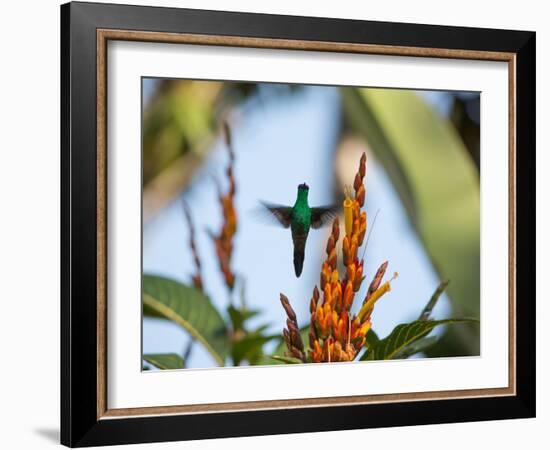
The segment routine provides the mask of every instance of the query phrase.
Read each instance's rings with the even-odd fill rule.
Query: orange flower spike
[[[354,359],[357,352],[355,348],[354,348],[352,344],[347,344],[346,347],[346,353],[349,359],[348,360],[348,361],[352,361]]]
[[[324,318],[323,320],[319,322],[318,326],[319,336],[323,339],[325,339],[328,335],[329,333],[327,321]]]
[[[355,258],[358,246],[359,246],[358,237],[355,233],[352,237],[351,241],[350,252],[352,257]]]
[[[324,300],[323,305],[324,307],[328,307],[330,308],[332,304],[332,287],[331,283],[326,283],[324,291]]]
[[[341,361],[342,359],[343,354],[342,347],[339,341],[337,341],[334,343],[333,350],[333,360],[336,361]]]
[[[319,291],[316,285],[314,288],[312,297],[310,301],[310,313],[312,313],[316,310],[319,298]]]
[[[320,287],[323,292],[325,290],[324,289],[329,278],[330,273],[330,269],[327,263],[325,262],[324,262],[321,270],[320,279]]]
[[[344,217],[346,236],[348,236],[352,233],[353,211],[353,201],[351,198],[351,188],[347,184],[344,188],[345,198],[343,203]]]
[[[342,296],[342,287],[340,282],[339,282],[337,278],[332,284],[332,289],[331,291],[333,299],[341,298]]]
[[[314,299],[316,304],[318,303],[320,296],[319,289],[315,285],[313,292],[313,299]]]
[[[335,242],[337,242],[339,238],[339,222],[338,218],[335,218],[333,222],[332,232],[332,236],[334,237]]]
[[[326,341],[325,339],[323,351],[324,360],[328,362],[331,362],[332,358],[331,358],[334,345],[333,342],[334,342],[332,337],[329,337]]]
[[[332,319],[332,311],[330,311],[326,314],[325,318],[324,329],[326,329],[327,335],[330,335],[332,330],[332,324],[333,326]]]
[[[327,263],[328,263],[332,270],[334,270],[336,269],[337,259],[336,249],[334,247],[331,252],[327,259]]]
[[[315,312],[315,318],[318,323],[320,323],[322,320],[324,315],[324,311],[323,306],[318,304],[318,305]]]
[[[331,324],[334,330],[337,330],[338,328],[339,321],[339,317],[337,312],[333,310],[331,316]]]
[[[281,303],[287,315],[286,325],[287,325],[286,329],[283,329],[283,336],[288,350],[285,354],[293,356],[305,362],[306,360],[305,350],[298,326],[296,315],[287,297],[281,293],[280,298]]]
[[[332,313],[332,310],[329,308],[325,308],[323,312],[323,319],[321,323],[322,337],[324,338],[330,334],[330,328],[329,330]]]
[[[347,338],[347,333],[348,323],[347,318],[345,321],[342,317],[339,322],[338,324],[339,340],[342,342],[346,342]]]
[[[338,283],[339,276],[338,271],[333,271],[331,275],[331,282],[333,285]]]
[[[315,326],[310,326],[310,330],[308,334],[310,348],[312,348],[314,347],[314,343],[317,339],[317,335],[316,333]],[[312,316],[311,320],[311,323],[314,324],[314,318]]]
[[[360,329],[360,333],[362,336],[366,336],[371,327],[371,323],[369,319],[369,321],[364,322]]]
[[[318,340],[317,339],[314,343],[312,358],[314,362],[320,362],[322,357],[322,349],[320,345]]]
[[[336,341],[337,343],[341,338],[341,334],[339,324],[339,319],[333,326],[332,335]]]
[[[342,309],[342,303],[343,299],[342,296],[341,287],[339,283],[338,282],[338,287],[335,287],[333,291],[333,303],[332,308],[338,315]]]
[[[357,269],[355,273],[355,276],[353,280],[353,290],[354,292],[358,292],[360,290],[362,282],[363,270],[363,261],[361,261],[358,265]]]
[[[366,161],[367,159],[366,154],[367,153],[363,152],[361,157],[360,160],[359,172],[361,177],[364,178],[364,177],[366,173]]]
[[[350,240],[348,236],[346,235],[343,239],[342,246],[343,260],[345,265],[348,265],[350,261]]]
[[[326,253],[328,255],[330,255],[332,251],[335,247],[335,243],[333,235],[331,234],[329,237],[328,242],[327,240]]]
[[[350,262],[354,261],[357,257],[357,255],[358,245],[356,236],[353,236],[352,241],[350,248],[350,257],[349,262]]]
[[[310,313],[313,313],[315,311],[316,307],[316,303],[313,297],[312,297],[310,301],[310,308],[309,306]]]
[[[322,361],[328,361],[330,357],[329,356],[329,344],[327,340],[325,340],[322,347],[322,357],[321,355]]]
[[[357,236],[359,232],[360,225],[360,221],[359,217],[358,217],[354,219],[352,230],[352,234],[353,236]]]
[[[214,236],[214,241],[220,269],[224,277],[226,284],[230,290],[234,287],[235,276],[231,270],[230,266],[233,248],[232,241],[237,229],[237,216],[233,200],[236,188],[233,173],[233,166],[235,161],[234,154],[232,147],[230,131],[228,125],[224,124],[225,137],[230,159],[229,164],[225,172],[228,178],[229,184],[229,189],[226,194],[222,194],[220,187],[218,185],[219,197],[223,215],[223,221],[222,226],[218,234]]]
[[[356,267],[355,263],[351,262],[353,263],[348,264],[346,268],[346,273],[347,279],[353,283],[355,283],[354,282],[356,275]]]
[[[353,186],[354,186],[355,191],[358,192],[360,188],[363,184],[363,181],[361,176],[359,172],[358,172],[355,177]]]
[[[355,195],[355,199],[359,205],[360,206],[362,207],[364,205],[366,192],[364,185],[361,185],[359,189],[356,193]]]
[[[350,332],[351,338],[352,340],[357,337],[358,330],[360,329],[361,323],[358,317],[356,317],[352,320],[351,325]]]
[[[353,285],[351,281],[347,281],[343,297],[343,302],[344,308],[347,312],[350,309],[354,299]]]

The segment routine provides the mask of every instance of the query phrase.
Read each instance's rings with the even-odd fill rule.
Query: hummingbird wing
[[[280,205],[261,202],[264,208],[270,213],[269,218],[274,220],[285,228],[289,228],[291,222],[291,218],[292,208],[287,206]]]
[[[337,205],[330,205],[332,206],[327,206],[311,208],[311,228],[318,229],[331,223],[331,222],[339,213],[340,207]]]

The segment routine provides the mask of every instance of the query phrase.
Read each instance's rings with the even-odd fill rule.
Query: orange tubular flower
[[[214,237],[214,241],[221,272],[229,289],[233,288],[235,281],[235,276],[230,267],[230,263],[233,249],[233,238],[237,229],[237,216],[234,204],[235,186],[235,181],[233,173],[233,167],[235,158],[232,146],[230,131],[228,125],[224,123],[224,128],[226,141],[230,158],[230,162],[226,172],[229,182],[229,189],[226,194],[219,193],[219,198],[223,213],[224,222],[218,235]]]
[[[310,303],[309,353],[307,361],[316,362],[337,362],[354,360],[366,342],[366,336],[371,326],[371,316],[375,302],[391,289],[388,281],[380,285],[386,270],[387,262],[383,263],[377,272],[371,284],[358,314],[351,316],[351,310],[356,294],[360,289],[363,281],[363,260],[358,260],[358,251],[365,239],[367,224],[366,212],[361,211],[365,201],[364,179],[366,172],[366,156],[363,152],[360,160],[359,167],[353,184],[354,196],[350,187],[346,187],[345,192],[346,197],[343,204],[345,231],[342,243],[342,251],[345,268],[345,276],[341,280],[337,267],[337,255],[336,246],[340,233],[338,217],[334,220],[326,249],[327,256],[321,267],[320,280],[320,291],[315,285]],[[284,335],[290,355],[296,355],[295,345],[285,337],[290,330]]]

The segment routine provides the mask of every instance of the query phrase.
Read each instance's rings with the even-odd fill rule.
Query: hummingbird
[[[278,205],[262,202],[263,206],[267,209],[280,225],[286,228],[290,228],[294,247],[293,260],[296,277],[300,277],[303,267],[305,248],[308,235],[310,228],[318,229],[327,224],[338,214],[338,206],[309,207],[308,198],[309,188],[307,184],[303,183],[298,186],[297,193],[297,197],[294,206],[288,206]]]

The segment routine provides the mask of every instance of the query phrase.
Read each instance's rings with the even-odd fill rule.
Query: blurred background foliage
[[[476,150],[469,151],[457,130],[450,121],[442,120],[420,97],[409,91],[385,89],[346,89],[342,90],[346,115],[351,126],[369,142],[369,146],[382,162],[391,179],[396,187],[411,221],[426,249],[435,268],[442,279],[452,280],[447,290],[456,313],[461,316],[479,317],[479,223],[480,212],[479,189],[479,170],[474,159]],[[479,349],[478,326],[461,327],[462,339],[452,339],[462,343],[464,354],[477,353]],[[458,107],[453,111],[458,117]],[[476,149],[479,154],[479,142]]]
[[[335,178],[341,177],[337,169],[338,154],[349,142],[360,142],[378,161],[389,178],[409,219],[410,224],[424,248],[440,280],[451,279],[447,292],[453,316],[480,318],[480,234],[479,157],[479,94],[458,92],[420,92],[397,89],[337,88],[338,130],[332,153]],[[143,214],[145,226],[189,187],[195,174],[219,140],[220,123],[227,118],[238,127],[243,105],[265,107],[297,95],[305,88],[297,85],[156,79],[144,81],[143,138]],[[425,353],[429,356],[479,355],[479,329],[477,325],[463,324],[448,328],[441,339]],[[333,191],[340,192],[342,184],[334,183]]]

